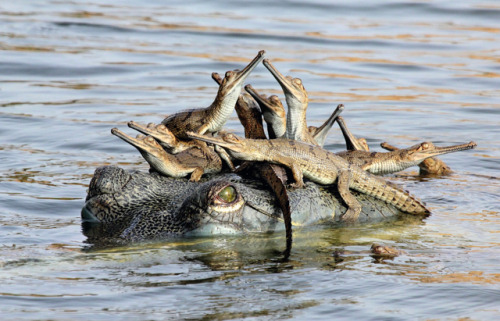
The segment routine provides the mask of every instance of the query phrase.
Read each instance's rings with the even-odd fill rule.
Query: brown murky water
[[[365,319],[498,319],[500,315],[500,215],[500,5],[494,1],[396,1],[383,3],[362,1],[325,1],[303,2],[287,1],[147,2],[132,0],[119,3],[96,1],[17,1],[0,3],[0,168],[0,309],[3,319],[154,319]],[[309,125],[320,125],[338,103],[346,104],[344,116],[354,133],[366,138],[374,151],[383,140],[398,146],[408,146],[427,139],[443,146],[476,140],[478,149],[442,157],[456,173],[442,178],[419,178],[415,169],[390,177],[427,202],[434,214],[423,222],[366,225],[339,229],[321,228],[296,230],[293,254],[289,262],[280,262],[275,253],[285,242],[282,234],[200,239],[159,243],[90,253],[83,251],[85,239],[80,230],[80,211],[89,179],[97,165],[113,164],[145,171],[148,167],[136,151],[110,134],[111,127],[125,128],[126,121],[157,122],[165,115],[184,108],[208,106],[217,90],[209,75],[214,71],[221,73],[242,66],[262,48],[281,71],[302,79],[310,94]],[[283,96],[278,85],[264,67],[258,67],[247,81],[256,88]],[[403,249],[407,253],[392,260],[377,261],[366,252],[374,241]],[[325,144],[330,151],[343,149],[341,134],[335,128]],[[235,114],[227,127],[242,133]]]

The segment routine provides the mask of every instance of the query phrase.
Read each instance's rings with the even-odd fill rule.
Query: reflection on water
[[[188,7],[182,2],[144,2],[130,0],[120,4],[82,1],[45,1],[43,6],[27,1],[3,3],[0,15],[0,135],[0,167],[0,268],[2,317],[9,319],[214,319],[255,318],[353,319],[446,318],[497,319],[499,312],[499,198],[500,68],[498,17],[500,6],[494,1],[405,1],[385,3],[315,1],[311,2],[195,2]],[[409,146],[428,139],[441,146],[476,141],[477,150],[443,156],[455,173],[442,177],[419,177],[415,168],[390,177],[426,202],[434,214],[423,222],[410,220],[340,228],[321,227],[296,229],[293,252],[289,262],[281,259],[285,235],[279,234],[177,240],[106,249],[89,248],[81,232],[79,214],[90,177],[97,166],[115,164],[128,169],[149,169],[136,150],[118,141],[108,132],[113,126],[124,128],[127,121],[158,122],[167,114],[186,108],[209,106],[217,90],[209,75],[239,67],[262,48],[281,72],[301,78],[309,93],[308,124],[320,125],[338,103],[345,103],[344,117],[355,134],[366,139],[374,151],[384,140],[396,146]],[[258,67],[247,80],[260,92],[283,96],[281,89],[265,69]],[[393,259],[378,260],[371,256],[369,246],[376,241],[405,251]],[[333,129],[325,146],[334,151],[344,148],[339,130]],[[238,133],[243,132],[234,114],[226,126]]]

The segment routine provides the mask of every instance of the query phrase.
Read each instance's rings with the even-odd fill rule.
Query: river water
[[[19,0],[0,3],[0,309],[3,320],[35,320],[182,319],[194,320],[343,319],[459,319],[490,320],[500,318],[500,171],[500,4],[495,1],[328,1],[119,1],[35,1]],[[87,252],[80,226],[80,212],[94,168],[111,163],[127,168],[147,170],[148,166],[136,150],[110,134],[112,126],[126,130],[126,121],[158,122],[166,115],[185,108],[209,106],[217,90],[209,74],[243,67],[260,49],[282,72],[302,79],[310,97],[308,124],[320,125],[338,103],[345,104],[344,118],[355,135],[366,137],[373,151],[383,141],[406,147],[425,140],[446,145],[477,141],[477,149],[441,157],[455,172],[445,177],[419,177],[416,168],[389,177],[425,201],[433,214],[422,222],[402,222],[334,228],[325,227],[296,229],[291,259],[284,263],[276,253],[284,246],[284,234],[189,239]],[[246,81],[266,93],[284,95],[265,67],[259,66]],[[406,253],[391,260],[375,260],[367,251],[374,241],[402,249]],[[326,141],[326,148],[333,151],[344,148],[339,130],[335,127]],[[238,133],[243,132],[234,113],[226,126]]]

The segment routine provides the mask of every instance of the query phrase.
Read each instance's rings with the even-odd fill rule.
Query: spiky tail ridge
[[[412,214],[430,214],[430,212],[422,202],[408,192],[392,184],[370,174],[362,171],[353,170],[350,188],[371,196],[394,206],[404,212]]]

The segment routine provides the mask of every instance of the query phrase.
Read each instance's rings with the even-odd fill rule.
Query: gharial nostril
[[[82,209],[81,211],[81,215],[82,223],[90,223],[95,224],[100,223],[100,221],[92,212],[88,207],[86,204]]]

